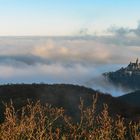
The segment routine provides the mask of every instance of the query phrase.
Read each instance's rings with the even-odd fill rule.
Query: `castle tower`
[[[139,59],[137,57],[136,62],[137,67],[139,63]]]
[[[138,57],[136,60],[136,65],[138,65]]]
[[[136,69],[139,69],[138,57],[136,60],[136,67],[135,65]]]

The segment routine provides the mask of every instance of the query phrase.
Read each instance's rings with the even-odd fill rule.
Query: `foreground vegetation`
[[[103,109],[98,115],[96,112],[96,106],[97,98],[94,98],[93,103],[90,107],[84,107],[84,101],[80,98],[80,106],[79,104],[80,116],[79,121],[75,122],[70,117],[66,115],[65,110],[62,108],[53,107],[48,104],[42,106],[39,101],[35,103],[28,101],[28,104],[20,110],[16,111],[12,102],[9,104],[5,104],[5,117],[4,122],[0,124],[0,140],[140,140],[140,121],[135,122],[131,122],[122,118],[118,115],[115,117],[111,117],[109,114],[108,107],[105,103]]]

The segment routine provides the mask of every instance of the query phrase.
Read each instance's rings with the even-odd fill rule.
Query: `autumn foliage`
[[[42,106],[39,101],[35,103],[28,101],[27,105],[21,108],[21,110],[15,110],[13,103],[5,104],[5,117],[4,122],[0,124],[0,140],[140,140],[140,122],[134,122],[126,120],[118,115],[112,118],[109,114],[108,107],[105,103],[103,109],[98,115],[96,112],[96,106],[97,98],[93,98],[93,104],[89,107],[84,108],[84,101],[80,98],[80,106],[79,104],[80,116],[79,121],[75,122],[71,117],[67,116],[64,109],[62,108],[53,107],[48,104]]]

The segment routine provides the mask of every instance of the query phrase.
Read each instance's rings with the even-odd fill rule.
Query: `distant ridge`
[[[40,100],[42,104],[48,103],[52,105],[52,106],[63,107],[66,111],[66,113],[76,119],[80,114],[78,107],[80,103],[80,96],[84,101],[84,105],[85,107],[93,105],[92,104],[93,95],[98,94],[97,110],[97,113],[100,113],[103,108],[104,103],[108,104],[109,108],[109,111],[112,116],[116,116],[116,114],[118,114],[128,119],[135,118],[135,114],[136,110],[140,116],[140,109],[132,107],[128,104],[117,98],[113,97],[110,95],[104,94],[100,92],[96,91],[92,89],[81,86],[76,85],[56,84],[52,85],[44,84],[16,84],[12,85],[1,85],[0,88],[0,118],[4,118],[3,117],[4,106],[2,102],[10,102],[11,98],[13,101],[13,103],[16,109],[18,109],[27,104],[27,99],[34,101]]]

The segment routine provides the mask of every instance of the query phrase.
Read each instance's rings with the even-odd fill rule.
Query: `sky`
[[[117,96],[121,95],[129,91],[121,87],[115,87],[106,81],[102,75],[102,73],[117,70],[128,65],[130,61],[135,62],[136,58],[139,58],[140,50],[140,0],[0,0],[0,84],[15,83],[38,83],[42,82],[47,83],[65,83],[83,85]]]
[[[139,15],[140,11],[140,0],[106,0],[108,1],[102,0],[0,0],[0,36],[22,36],[26,35],[37,36],[57,36],[78,35],[81,33],[96,34],[100,34],[104,32],[104,31],[112,26],[135,28],[140,19]]]

